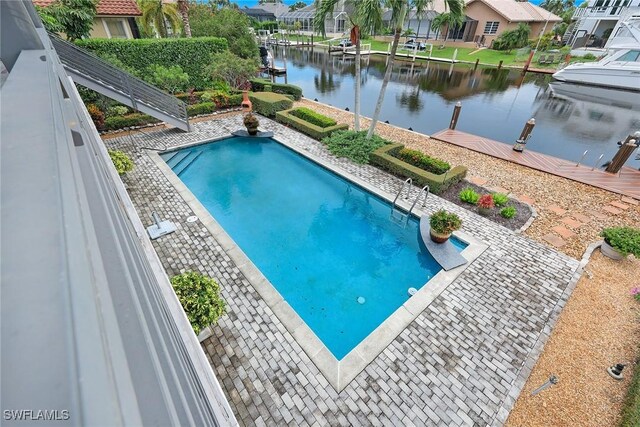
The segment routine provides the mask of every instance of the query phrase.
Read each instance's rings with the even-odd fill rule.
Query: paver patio
[[[129,152],[137,167],[123,178],[143,222],[149,223],[152,210],[178,224],[178,231],[153,242],[158,254],[170,276],[184,270],[197,270],[219,280],[229,313],[213,328],[214,335],[202,343],[240,424],[247,425],[502,425],[517,397],[577,279],[578,261],[435,196],[430,195],[425,212],[432,212],[442,207],[459,214],[464,221],[463,230],[487,244],[488,248],[362,372],[338,395],[213,237],[200,222],[186,223],[192,211],[141,147],[160,149],[225,136],[242,126],[241,115],[194,124],[194,132],[187,134],[174,130],[153,132],[106,140],[107,146]],[[369,166],[363,166],[331,156],[320,143],[261,117],[262,129],[273,131],[280,137],[389,193],[395,193],[403,181]]]

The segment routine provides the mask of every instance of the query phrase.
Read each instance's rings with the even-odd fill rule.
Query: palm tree
[[[450,28],[456,28],[462,25],[463,21],[463,15],[456,16],[451,12],[448,13],[442,13],[436,16],[432,21],[432,25],[438,32],[441,28],[446,27],[446,31],[444,33],[444,38],[443,43],[447,41]]]
[[[139,5],[142,12],[141,24],[145,32],[149,34],[155,34],[160,37],[167,37],[168,31],[166,24],[168,22],[174,34],[179,32],[181,20],[176,4],[170,3],[165,3],[161,0],[139,0]]]
[[[382,26],[382,10],[380,0],[345,0],[345,8],[349,10],[348,17],[352,27],[350,37],[356,48],[355,63],[355,72],[354,131],[360,131],[360,102],[361,80],[361,31],[366,31],[373,34],[379,30]],[[316,12],[314,18],[314,28],[325,36],[325,21],[328,16],[332,15],[335,7],[340,0],[315,0]]]
[[[415,15],[418,20],[418,25],[416,33],[416,40],[418,40],[421,23],[425,16],[431,5],[432,7],[432,0],[412,0],[412,7],[415,8]]]
[[[378,99],[367,136],[368,140],[372,137],[379,117],[387,86],[391,76],[397,50],[404,23],[407,13],[409,4],[409,0],[387,0],[383,3],[391,9],[391,18],[390,23],[394,30],[394,36],[390,54],[391,58],[388,62],[379,95]],[[445,6],[449,11],[449,15],[458,22],[462,22],[463,18],[464,0],[445,0]]]
[[[187,0],[177,0],[178,9],[181,16],[183,25],[184,33],[187,38],[192,38],[191,32],[188,13],[188,4]]]

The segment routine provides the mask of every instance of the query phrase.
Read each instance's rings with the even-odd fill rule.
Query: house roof
[[[141,16],[142,14],[139,9],[135,0],[99,0],[97,7],[97,15],[102,16],[106,15],[111,16]],[[33,0],[33,2],[36,6],[45,7],[49,6],[54,3],[55,0]]]
[[[272,12],[265,10],[264,9],[260,7],[260,8],[255,7],[253,8],[249,8],[245,7],[244,9],[239,10],[249,16],[271,16],[275,18],[275,16]]]
[[[281,16],[289,11],[289,7],[286,5],[282,3],[264,3],[259,5],[259,8],[267,12],[274,14],[276,18]]]
[[[476,2],[480,2],[485,4],[510,22],[543,22],[547,20],[550,22],[558,22],[562,21],[562,18],[548,11],[528,2],[519,2],[512,0],[471,0],[467,2],[467,5]]]

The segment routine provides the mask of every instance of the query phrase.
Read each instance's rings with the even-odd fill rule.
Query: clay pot
[[[447,241],[450,237],[452,233],[438,233],[436,232],[432,229],[430,229],[430,236],[431,240],[437,243],[443,243]]]

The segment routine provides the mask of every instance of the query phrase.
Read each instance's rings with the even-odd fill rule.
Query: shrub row
[[[274,117],[278,111],[281,111],[291,109],[293,105],[293,101],[285,96],[280,94],[268,92],[260,92],[256,93],[250,93],[249,96],[253,106],[253,110],[258,113],[268,117]]]
[[[141,126],[146,124],[157,123],[161,121],[148,115],[140,113],[133,113],[123,116],[115,116],[109,117],[105,119],[104,124],[101,130],[108,131],[121,129],[127,127],[137,126]]]
[[[240,106],[242,102],[242,93],[233,93],[231,94],[225,94],[225,96],[214,96],[213,101],[219,108]],[[191,105],[196,105],[202,102],[211,102],[203,100],[202,96],[208,93],[215,93],[220,91],[194,91],[193,94],[185,93],[176,94],[175,97],[184,102]],[[192,98],[195,102],[191,102]],[[226,103],[221,101],[226,100]]]
[[[403,144],[392,144],[380,148],[373,152],[370,157],[371,163],[391,173],[400,177],[412,177],[413,183],[420,186],[429,185],[430,191],[435,194],[439,194],[444,191],[450,186],[460,181],[466,176],[467,168],[463,166],[457,166],[451,169],[447,173],[437,175],[414,166],[399,159],[390,154],[390,152],[402,150]]]
[[[304,107],[300,107],[289,111],[289,114],[321,128],[325,128],[334,126],[338,123],[333,119],[318,113],[310,109]]]
[[[254,92],[262,92],[266,90],[266,87],[271,86],[271,92],[282,94],[292,95],[295,101],[299,100],[302,96],[302,89],[297,86],[289,84],[273,83],[271,81],[264,79],[250,79],[251,86]]]
[[[443,174],[451,168],[450,164],[439,159],[433,158],[419,151],[405,148],[398,150],[392,150],[389,154],[412,165],[437,175]]]
[[[288,125],[301,132],[317,140],[321,140],[338,130],[344,130],[348,129],[348,124],[338,124],[334,121],[332,126],[321,127],[315,124],[309,122],[292,114],[296,110],[287,110],[285,111],[280,111],[276,113],[276,120],[281,123]]]
[[[211,78],[205,73],[210,61],[210,55],[227,49],[227,39],[215,37],[196,37],[191,38],[133,39],[91,39],[77,40],[76,44],[99,55],[109,54],[113,55],[124,64],[142,73],[150,66],[155,64],[167,67],[179,65],[189,76],[189,84],[197,89],[205,89]]]
[[[217,108],[215,102],[205,102],[201,103],[187,106],[187,113],[189,117],[204,114],[209,114],[214,112]]]

